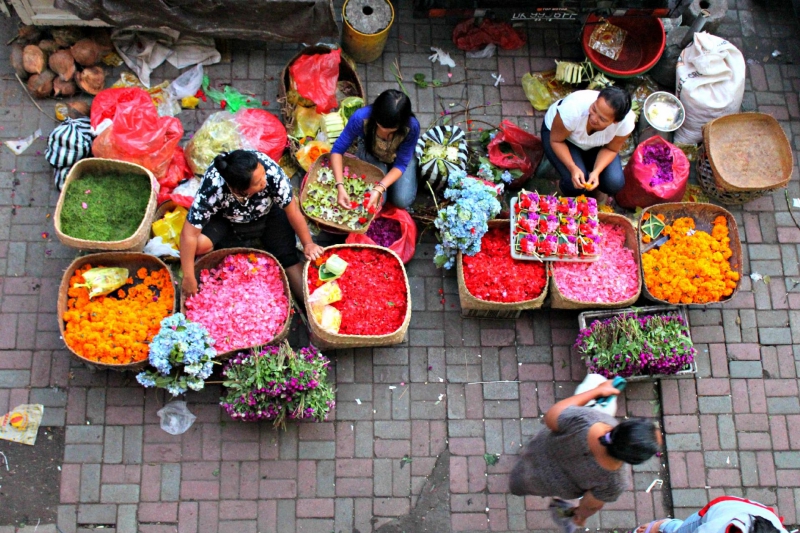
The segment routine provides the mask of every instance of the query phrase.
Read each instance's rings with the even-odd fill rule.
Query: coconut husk
[[[69,117],[74,119],[77,118],[86,117],[90,116],[90,106],[86,101],[77,100],[77,101],[66,103],[69,108]]]
[[[53,83],[54,96],[60,96],[67,97],[75,95],[77,91],[77,87],[74,81],[72,80],[65,81],[58,77],[56,77]]]
[[[43,50],[36,45],[26,45],[23,49],[23,69],[30,74],[40,74],[47,68],[47,56]]]
[[[71,46],[84,37],[84,33],[82,29],[74,26],[72,27],[67,27],[53,28],[50,32],[57,45],[61,48],[65,48]]]
[[[18,39],[21,43],[25,44],[39,41],[41,37],[42,33],[41,29],[35,26],[31,25],[24,25],[19,28],[18,33]]]
[[[40,74],[34,74],[28,79],[27,88],[32,96],[40,99],[49,97],[53,91],[53,82],[56,77],[55,73],[49,70],[46,70]]]
[[[106,28],[92,28],[88,30],[88,37],[96,43],[100,51],[102,57],[103,54],[115,50],[111,40],[110,33]]]
[[[42,50],[47,54],[52,54],[59,50],[58,45],[53,40],[49,39],[44,39],[38,42],[38,47]]]
[[[97,43],[91,39],[86,38],[80,40],[73,45],[70,50],[75,61],[79,64],[85,67],[89,67],[93,66],[98,62],[100,55],[100,49]]]
[[[24,45],[16,43],[11,46],[10,61],[12,67],[17,75],[23,80],[27,79],[29,75],[27,71],[24,69],[23,56]]]
[[[80,88],[85,92],[92,95],[96,95],[105,87],[105,72],[102,67],[96,66],[85,68],[82,72],[77,72],[75,75],[75,80]]]
[[[75,62],[69,49],[62,49],[54,53],[49,57],[48,64],[49,68],[58,75],[60,81],[65,82],[72,80],[76,70]]]

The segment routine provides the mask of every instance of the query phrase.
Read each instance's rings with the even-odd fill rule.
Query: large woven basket
[[[598,216],[599,222],[622,227],[625,233],[625,246],[633,251],[633,255],[637,265],[637,276],[639,276],[639,289],[631,298],[621,301],[608,303],[584,302],[571,299],[562,294],[558,287],[555,274],[557,263],[553,265],[551,280],[551,297],[550,306],[555,309],[613,309],[626,307],[632,305],[637,301],[641,294],[642,277],[640,273],[640,258],[638,250],[638,241],[636,229],[628,218],[621,215],[600,212]]]
[[[59,328],[62,338],[66,340],[66,329],[63,317],[68,308],[68,292],[70,279],[76,270],[88,264],[95,266],[127,268],[133,277],[141,267],[147,268],[150,272],[164,268],[169,272],[169,268],[156,257],[146,254],[134,252],[105,252],[78,257],[67,268],[63,274],[58,293],[57,310]],[[74,351],[65,340],[65,344],[71,353],[80,361],[92,367],[120,371],[138,371],[144,368],[148,363],[147,359],[134,363],[122,365],[111,365],[86,358]],[[170,271],[170,282],[174,285],[174,279]]]
[[[729,259],[731,269],[739,274],[739,279],[731,295],[719,302],[699,303],[693,303],[688,305],[701,306],[706,306],[725,302],[735,297],[740,287],[743,273],[742,268],[742,251],[737,224],[732,214],[720,206],[704,203],[667,203],[648,207],[642,211],[639,222],[640,228],[644,215],[649,212],[651,216],[663,214],[665,218],[665,223],[670,224],[680,217],[690,217],[694,219],[696,228],[710,234],[713,226],[713,221],[718,215],[726,218],[729,231],[730,245],[732,255]],[[655,297],[650,292],[645,281],[643,267],[640,267],[643,294],[648,300],[669,305],[676,305]],[[647,244],[642,241],[642,236],[640,231],[638,239],[640,261]]]
[[[405,268],[399,256],[390,249],[372,245],[360,244],[341,244],[326,247],[325,251],[343,248],[370,248],[393,256],[399,263],[403,274],[407,297],[407,306],[405,318],[399,328],[392,333],[381,335],[355,335],[333,334],[326,331],[318,325],[312,313],[307,314],[312,343],[320,349],[338,349],[362,347],[388,346],[402,343],[410,323],[412,306],[410,288]],[[307,309],[309,308],[308,270],[310,263],[306,261],[303,272],[303,281],[304,303]]]
[[[538,309],[542,307],[547,296],[549,283],[545,283],[541,294],[536,298],[524,301],[511,303],[503,302],[494,302],[478,299],[469,292],[464,277],[463,260],[462,255],[459,251],[456,259],[457,275],[459,298],[463,316],[473,318],[504,319],[518,318],[523,310]],[[511,222],[507,219],[495,219],[488,222],[489,229],[498,228],[508,229]],[[545,276],[550,276],[550,266],[545,263]]]
[[[276,345],[286,339],[289,333],[292,316],[292,298],[287,276],[283,268],[274,256],[262,250],[250,248],[226,248],[213,251],[203,256],[195,262],[195,276],[199,283],[201,271],[217,267],[227,256],[239,254],[249,254],[264,255],[274,260],[280,269],[281,275],[281,280],[284,287],[284,292],[287,296],[289,308],[285,322],[280,330],[271,341],[265,344],[272,345]],[[216,360],[225,361],[237,353],[251,349],[256,345],[243,347],[216,354]],[[186,309],[185,305],[187,297],[185,293],[181,289],[180,296],[180,311],[186,315]],[[259,317],[254,316],[252,320],[258,320]]]
[[[724,191],[733,192],[765,191],[785,187],[790,180],[793,168],[793,158],[792,149],[784,131],[776,119],[769,115],[761,113],[750,112],[724,116],[707,123],[703,128],[704,143],[707,156],[712,169],[716,186]]]
[[[705,147],[701,146],[698,152],[697,163],[697,178],[700,185],[706,194],[711,198],[721,203],[728,205],[741,205],[749,202],[767,194],[771,190],[767,189],[751,191],[729,191],[722,188],[718,187],[713,170],[706,153]]]
[[[330,165],[330,154],[323,154],[313,163],[302,183],[300,195],[300,206],[306,216],[317,223],[321,229],[331,231],[332,229],[334,233],[356,233],[361,234],[366,233],[375,215],[370,215],[365,225],[360,229],[354,230],[343,224],[336,223],[317,217],[311,215],[302,207],[308,196],[308,186],[313,183],[316,183],[319,169],[325,164]],[[371,164],[354,157],[347,157],[344,161],[344,165],[350,168],[352,173],[365,176],[365,181],[371,184],[378,183],[384,176],[383,172],[375,166]],[[333,198],[335,198],[337,194],[336,186],[331,186]]]
[[[81,250],[136,251],[143,250],[148,240],[156,208],[156,202],[159,185],[155,177],[150,171],[139,165],[127,162],[98,158],[88,158],[80,161],[73,166],[67,176],[59,198],[54,216],[55,233],[61,243],[67,246]],[[63,233],[61,229],[61,213],[66,192],[71,182],[89,173],[112,175],[131,174],[145,175],[150,179],[151,189],[149,201],[141,223],[134,234],[126,239],[118,241],[93,241],[74,238]]]

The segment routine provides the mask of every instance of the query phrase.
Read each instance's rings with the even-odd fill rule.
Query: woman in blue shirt
[[[398,90],[387,90],[380,94],[372,104],[355,112],[350,118],[344,130],[338,138],[331,151],[331,162],[337,186],[339,206],[350,209],[350,198],[343,186],[343,155],[350,147],[354,141],[358,139],[357,158],[379,167],[386,175],[374,187],[370,197],[369,206],[378,206],[383,200],[384,193],[388,195],[388,200],[397,207],[405,209],[413,203],[417,190],[417,175],[414,151],[420,132],[420,125],[412,113],[410,99]]]

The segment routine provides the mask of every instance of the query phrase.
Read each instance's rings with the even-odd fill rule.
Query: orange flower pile
[[[642,257],[642,263],[645,283],[651,294],[657,298],[668,301],[673,304],[684,304],[717,302],[732,294],[737,285],[739,274],[731,268],[729,260],[732,254],[726,217],[720,216],[714,220],[711,234],[701,231],[695,231],[695,221],[688,217],[679,218],[664,228],[664,235],[669,235],[669,240],[659,248],[648,251]]]
[[[74,288],[76,284],[84,283],[83,273],[91,269],[92,265],[88,264],[76,270],[69,282],[68,297],[68,308],[63,317],[66,324],[64,340],[71,349],[84,358],[106,364],[128,364],[145,360],[148,356],[148,344],[159,331],[161,320],[173,313],[174,304],[174,291],[168,270],[162,269],[148,273],[147,268],[140,268],[136,274],[137,282],[128,277],[126,286],[109,295],[89,299],[89,291],[86,287]]]

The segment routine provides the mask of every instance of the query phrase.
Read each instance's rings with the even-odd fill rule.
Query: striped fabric
[[[83,118],[73,119],[67,118],[64,122],[55,128],[49,136],[47,149],[45,153],[46,160],[54,167],[54,179],[56,187],[61,190],[67,175],[72,166],[80,160],[91,155],[92,137],[90,122],[90,118]]]

